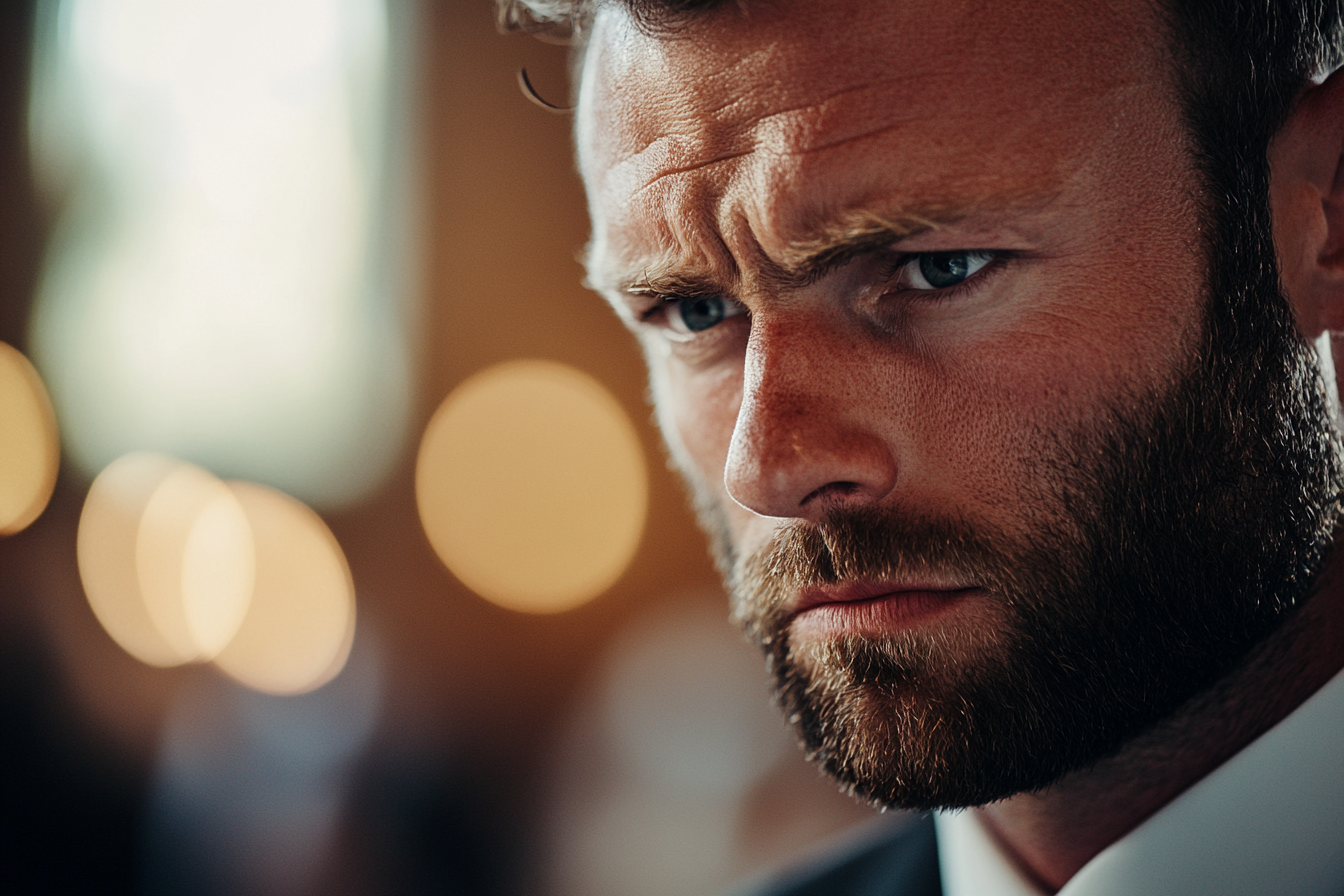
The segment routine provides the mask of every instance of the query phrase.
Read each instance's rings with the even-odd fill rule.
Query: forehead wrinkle
[[[713,158],[666,169],[657,173],[637,187],[631,197],[637,196],[656,185],[662,180],[667,177],[699,170],[713,165],[747,156],[754,152],[756,147],[726,153]]]
[[[702,111],[713,123],[700,122],[701,134],[673,133],[657,134],[618,162],[620,167],[649,165],[655,172],[640,181],[636,193],[655,184],[663,178],[694,171],[762,151],[775,156],[799,155],[827,149],[878,135],[918,120],[918,116],[889,112],[878,124],[855,133],[834,133],[839,122],[833,120],[836,104],[852,96],[880,91],[898,82],[894,79],[884,79],[841,88],[814,101],[758,114],[746,113],[748,121],[736,127],[723,118],[726,110],[740,110],[751,105],[746,96],[739,94]],[[861,115],[853,116],[852,122],[861,125],[873,123],[872,107],[865,106]],[[695,157],[716,146],[724,148],[706,158]],[[647,162],[642,161],[650,154],[661,154],[662,158]],[[832,134],[831,138],[811,139],[823,134]]]
[[[586,256],[589,285],[599,291],[613,291],[628,294],[685,295],[725,294],[738,276],[737,263],[721,237],[713,227],[700,226],[681,240],[672,239],[682,247],[665,245],[648,253],[632,253],[633,260],[619,261],[603,270],[596,240],[590,243]],[[700,260],[693,260],[695,253],[685,250],[696,244],[702,249]],[[727,271],[727,278],[715,274],[716,268]]]
[[[799,155],[826,149],[874,136],[921,121],[921,115],[908,104],[891,104],[891,97],[882,94],[892,86],[902,83],[894,79],[882,79],[839,89],[814,102],[779,110],[759,117],[750,129],[755,147],[768,149],[778,155]],[[867,94],[877,94],[876,100],[866,97]]]
[[[758,145],[764,145],[780,156],[802,156],[837,148],[853,143],[883,135],[895,129],[904,127],[919,120],[914,116],[891,121],[866,131],[837,137],[831,140],[820,141],[796,148],[776,148],[768,138],[758,141]]]

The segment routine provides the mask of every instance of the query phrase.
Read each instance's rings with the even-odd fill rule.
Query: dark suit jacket
[[[866,840],[811,864],[774,877],[764,884],[742,892],[739,896],[942,896],[933,820],[926,815],[874,839]]]

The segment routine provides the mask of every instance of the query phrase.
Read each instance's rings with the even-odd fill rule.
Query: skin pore
[[[1048,496],[1057,491],[1042,457],[1042,434],[1096,430],[1118,401],[1167,393],[1201,350],[1207,302],[1198,185],[1158,25],[1150,5],[1007,4],[928,1],[891,4],[803,1],[725,9],[670,35],[647,36],[615,8],[599,13],[586,55],[577,138],[594,224],[588,275],[644,342],[664,434],[712,524],[721,527],[725,566],[759,554],[790,523],[822,525],[839,511],[898,513],[910,518],[953,517],[1017,539],[1070,525]],[[1056,890],[1086,861],[1290,711],[1344,664],[1344,629],[1334,556],[1318,579],[1315,594],[1232,675],[1105,759],[977,811],[1031,877]],[[1301,329],[1310,338],[1341,323],[1331,204],[1340,141],[1318,120],[1281,136],[1275,147],[1275,235]],[[927,643],[943,645],[936,661],[947,670],[1004,655],[1014,620],[997,590],[950,562],[927,572],[923,590],[958,589],[958,601],[908,626]],[[790,630],[800,655],[821,656],[832,633],[794,623]],[[1321,163],[1322,147],[1333,146],[1334,166]]]

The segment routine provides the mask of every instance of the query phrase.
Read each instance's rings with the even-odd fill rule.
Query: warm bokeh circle
[[[560,612],[582,604],[611,587],[632,560],[642,534],[648,502],[647,472],[640,441],[626,413],[611,393],[591,376],[567,365],[541,360],[519,360],[490,367],[465,381],[439,406],[424,433],[417,460],[416,493],[421,520],[434,550],[453,573],[477,594],[508,609],[539,613]]]
[[[105,630],[127,652],[149,665],[168,666],[212,660],[221,671],[252,689],[273,694],[299,694],[318,688],[340,672],[349,654],[355,629],[355,598],[352,577],[342,549],[322,519],[302,502],[275,489],[243,481],[223,482],[201,467],[155,452],[133,452],[108,465],[93,482],[82,511],[77,538],[78,569],[89,603]]]
[[[54,413],[46,391],[35,369],[21,353],[7,344],[0,341],[0,434],[0,518],[0,537],[25,529],[45,508],[54,488],[60,457],[59,442]]]

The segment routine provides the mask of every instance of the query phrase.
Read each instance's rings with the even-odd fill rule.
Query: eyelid
[[[988,256],[984,264],[958,283],[945,287],[922,288],[898,283],[894,284],[899,291],[914,293],[931,297],[948,297],[964,287],[971,286],[983,277],[989,275],[998,267],[1016,257],[1017,253],[1010,250],[978,249],[961,249],[933,250],[900,253],[885,266],[884,282],[890,282],[899,277],[912,265],[929,256],[962,254],[976,256]]]
[[[641,311],[636,312],[636,320],[641,324],[655,328],[661,332],[664,337],[680,342],[685,342],[703,338],[718,329],[719,324],[731,318],[750,314],[748,309],[739,302],[718,293],[707,293],[695,295],[677,295],[648,292],[640,294],[657,298],[657,301]],[[705,330],[693,331],[673,321],[680,303],[704,298],[715,298],[721,300],[725,306],[724,316],[719,322]],[[665,319],[661,321],[656,320],[660,315]]]
[[[651,323],[658,315],[664,315],[678,303],[684,299],[694,297],[680,296],[649,292],[636,294],[653,300],[647,307],[637,312],[635,317],[642,323]]]
[[[640,324],[647,323],[660,314],[665,313],[668,307],[680,300],[682,296],[673,295],[647,290],[639,290],[637,291],[629,291],[625,294],[639,301],[631,304],[642,305],[647,303],[646,307],[641,308],[637,307],[633,310],[633,316]]]

